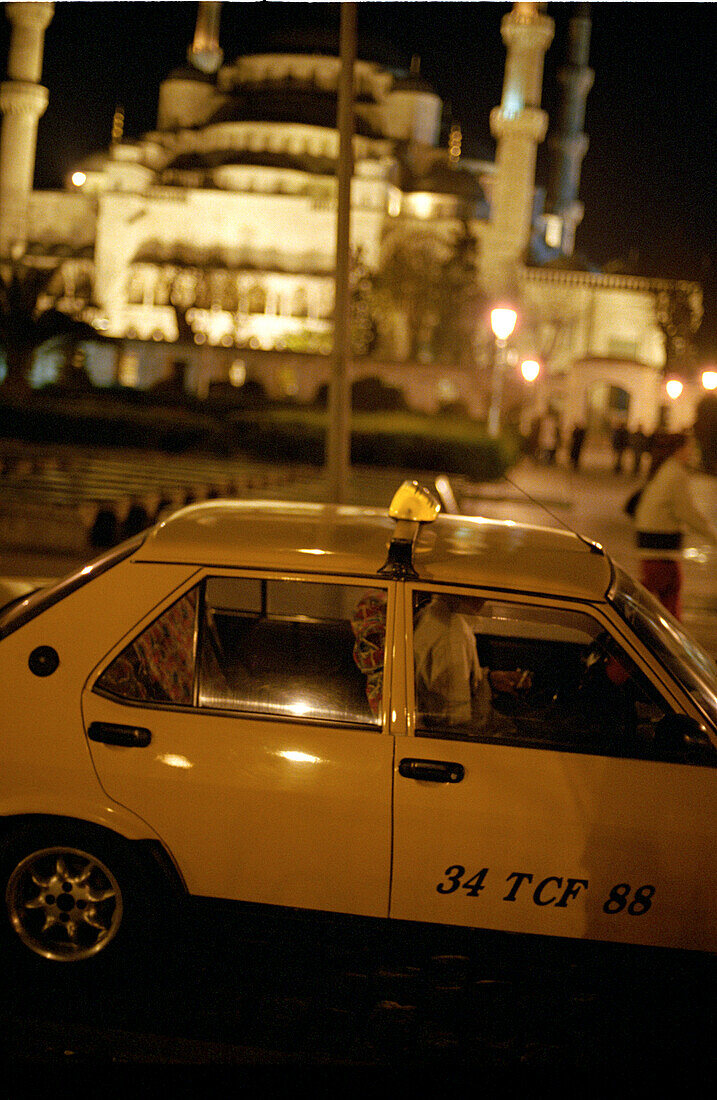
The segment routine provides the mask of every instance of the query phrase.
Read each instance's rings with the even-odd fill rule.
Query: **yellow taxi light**
[[[390,517],[397,520],[406,520],[420,522],[433,522],[441,511],[441,505],[434,495],[416,481],[405,480],[399,488],[392,499],[389,509]]]

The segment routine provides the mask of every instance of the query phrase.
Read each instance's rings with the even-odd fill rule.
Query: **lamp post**
[[[357,15],[355,3],[343,2],[341,6],[339,99],[338,106],[339,155],[337,169],[337,213],[333,366],[329,389],[327,447],[327,470],[329,502],[346,503],[349,486],[351,421],[350,378],[351,345],[349,276],[350,270],[351,181],[353,172],[354,94],[354,76],[357,36]]]
[[[491,386],[491,396],[487,423],[488,433],[491,437],[497,437],[500,429],[500,416],[507,341],[514,330],[517,320],[517,312],[509,306],[501,306],[493,309],[490,314],[491,326],[495,340]]]

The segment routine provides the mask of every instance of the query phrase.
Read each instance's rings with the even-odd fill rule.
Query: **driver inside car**
[[[479,661],[471,619],[481,611],[486,600],[476,597],[442,594],[432,596],[431,600],[417,612],[414,624],[414,649],[417,710],[420,724],[432,729],[450,728],[451,733],[459,732],[467,736],[508,735],[516,730],[513,721],[494,707],[494,693],[514,694],[532,687],[532,674],[526,670],[499,671],[482,668]]]

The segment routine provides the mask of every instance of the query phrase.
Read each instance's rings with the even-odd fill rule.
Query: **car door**
[[[92,757],[106,794],[142,817],[164,842],[193,894],[368,915],[387,916],[390,861],[392,741],[385,730],[382,684],[390,673],[390,654],[383,642],[393,612],[394,586],[216,572],[189,590],[104,662],[83,693],[83,711]]]
[[[598,611],[538,599],[522,600],[497,594],[489,598],[471,622],[481,669],[530,669],[533,686],[512,695],[493,691],[491,705],[500,712],[496,722],[480,717],[473,729],[424,712],[426,694],[419,671],[414,698],[416,706],[405,735],[396,740],[391,917],[519,932],[713,950],[717,944],[714,917],[714,867],[715,773],[709,747],[691,759],[659,739],[675,703],[644,666],[612,637]],[[408,624],[440,593],[416,584],[405,594]]]

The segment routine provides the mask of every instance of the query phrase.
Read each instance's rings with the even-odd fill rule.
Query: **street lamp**
[[[702,373],[701,380],[703,388],[710,391],[717,389],[717,370],[706,370]]]
[[[673,400],[679,398],[683,391],[683,383],[678,379],[672,378],[667,381],[665,388],[668,396]]]
[[[491,386],[491,396],[487,426],[490,437],[498,437],[500,424],[500,413],[505,363],[505,352],[507,341],[513,332],[517,321],[517,312],[509,306],[500,306],[493,309],[490,314],[491,326],[495,340]]]
[[[538,361],[534,360],[524,360],[521,364],[521,368],[520,368],[522,376],[526,382],[530,383],[534,382],[538,378],[540,371],[540,365]]]

